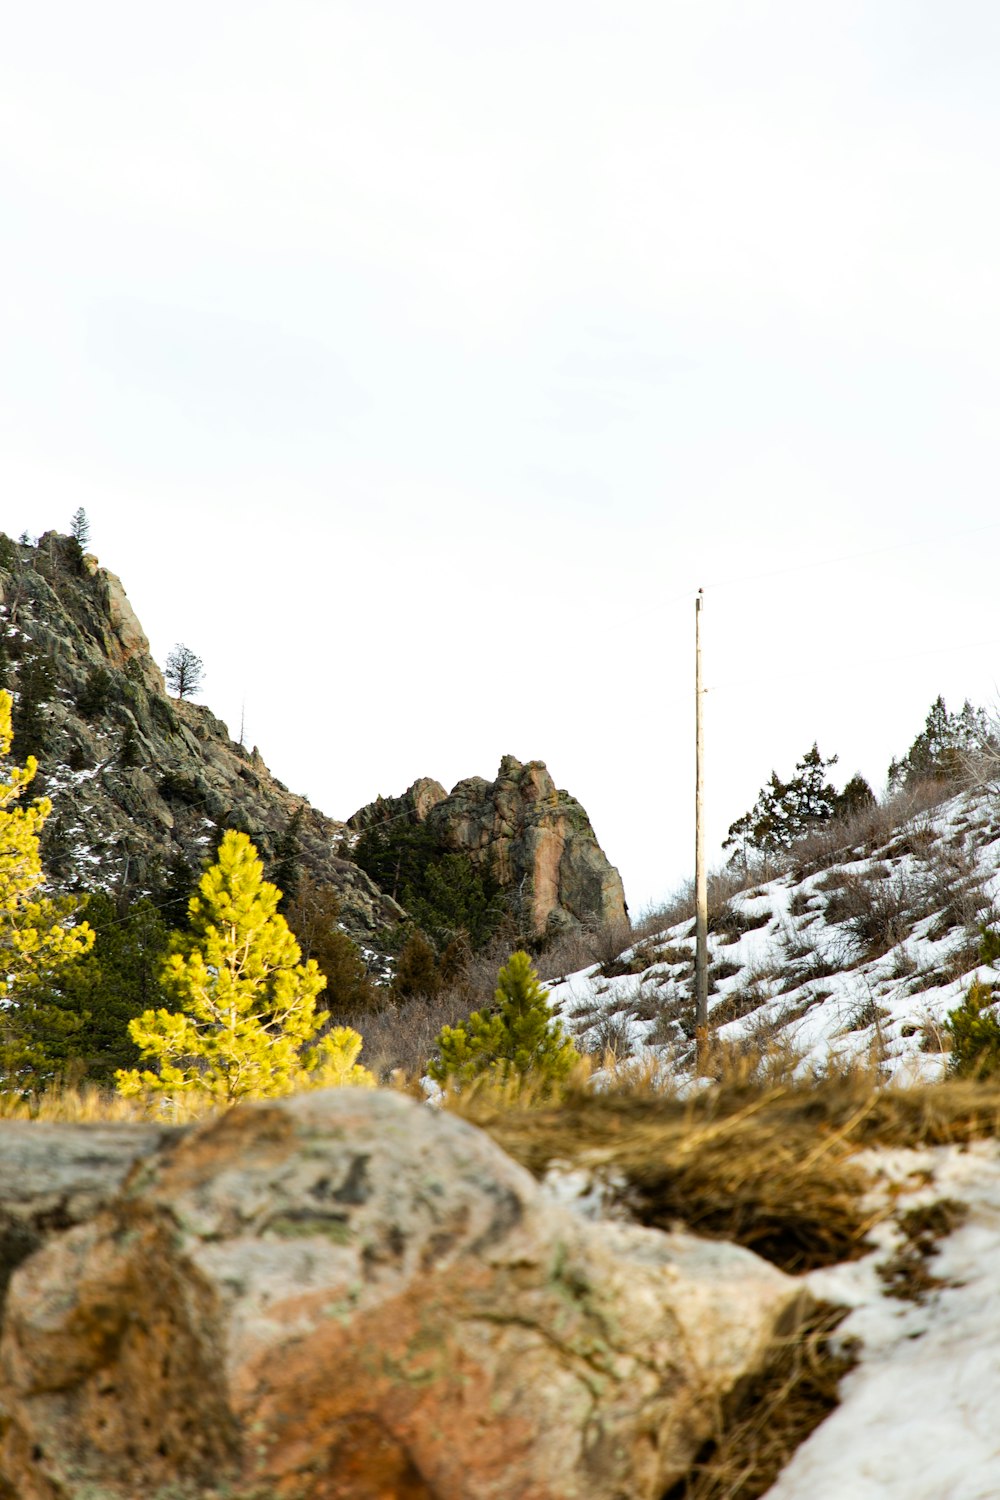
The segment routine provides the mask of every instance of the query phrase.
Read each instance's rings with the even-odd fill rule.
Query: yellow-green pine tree
[[[72,926],[80,903],[71,898],[53,898],[42,895],[43,875],[38,836],[53,806],[46,797],[22,807],[17,804],[37,772],[37,761],[30,755],[23,767],[7,763],[13,741],[11,693],[0,689],[0,859],[0,1001],[7,1002],[0,1007],[0,1080],[5,1088],[34,1086],[45,1073],[45,1035],[48,1028],[63,1032],[74,1020],[41,1000],[42,985],[55,968],[86,953],[93,945],[94,933],[84,921]]]
[[[223,836],[216,863],[205,872],[189,905],[189,932],[175,935],[161,981],[178,1010],[152,1009],[129,1023],[129,1032],[147,1061],[156,1060],[159,1070],[122,1070],[117,1074],[118,1090],[126,1096],[200,1094],[226,1106],[242,1098],[280,1096],[303,1087],[375,1083],[372,1075],[355,1061],[363,1043],[357,1032],[342,1026],[316,1040],[325,1017],[316,1014],[316,998],[326,981],[313,960],[301,965],[301,951],[284,918],[277,911],[281,891],[263,879],[263,867],[248,836],[231,830]]]

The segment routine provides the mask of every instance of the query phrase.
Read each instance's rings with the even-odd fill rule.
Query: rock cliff
[[[197,1130],[159,1139],[122,1126],[122,1149],[109,1147],[109,1127],[66,1127],[46,1141],[43,1127],[0,1123],[0,1156],[8,1133],[20,1158],[19,1210],[25,1215],[34,1174],[48,1200],[54,1178],[73,1179],[91,1132],[90,1218],[82,1201],[11,1276],[0,1336],[0,1496],[34,1500],[360,1500],[656,1500],[687,1471],[724,1398],[766,1360],[776,1335],[791,1329],[804,1306],[799,1283],[740,1247],[630,1225],[586,1222],[545,1198],[534,1179],[470,1124],[396,1094],[344,1089],[238,1108]],[[139,1160],[121,1190],[121,1157],[131,1150]],[[105,1164],[106,1184],[95,1181],[94,1162]]]
[[[400,920],[402,912],[346,855],[345,826],[327,817],[273,778],[258,751],[232,742],[225,725],[203,705],[170,697],[121,582],[69,538],[48,532],[34,547],[9,545],[0,566],[0,598],[8,679],[18,696],[14,731],[25,715],[31,693],[41,769],[34,788],[51,797],[55,808],[42,840],[46,868],[58,883],[134,893],[158,890],[178,862],[197,873],[218,831],[232,825],[248,831],[267,862],[296,812],[302,810],[297,836],[303,866],[319,881],[338,890],[345,927],[359,940],[377,946],[378,931]],[[24,745],[15,732],[14,752],[23,754]]]
[[[233,742],[225,725],[202,704],[171,697],[121,582],[72,538],[48,532],[34,545],[16,544],[0,534],[0,680],[16,692],[14,755],[37,752],[41,769],[34,789],[51,797],[55,808],[42,837],[45,866],[55,884],[134,896],[190,883],[225,827],[240,827],[252,837],[268,867],[295,815],[299,863],[321,884],[337,891],[343,924],[353,938],[374,951],[407,914],[351,857],[352,836],[367,826],[404,817],[427,825],[442,853],[456,853],[488,868],[527,928],[538,934],[565,926],[625,921],[622,881],[605,859],[581,804],[555,786],[543,763],[505,758],[494,783],[471,777],[450,793],[433,780],[417,780],[401,798],[380,799],[341,824],[292,793],[270,773],[258,751]]]
[[[558,788],[541,760],[523,764],[509,754],[503,758],[495,781],[474,777],[458,782],[449,795],[436,780],[418,779],[401,797],[382,799],[359,810],[347,822],[355,832],[404,819],[425,824],[441,852],[465,854],[475,866],[485,868],[505,893],[517,903],[524,924],[537,935],[576,926],[608,924],[625,926],[627,915],[621,878],[600,848],[586,812],[575,798]]]

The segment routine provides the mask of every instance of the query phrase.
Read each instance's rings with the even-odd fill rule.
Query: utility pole
[[[705,861],[703,804],[704,788],[704,741],[701,648],[701,621],[703,606],[703,592],[700,588],[696,600],[695,623],[696,759],[695,824],[696,961],[695,966],[696,988],[695,1028],[698,1072],[702,1073],[707,1065],[708,1041],[708,963],[707,940],[707,877]]]

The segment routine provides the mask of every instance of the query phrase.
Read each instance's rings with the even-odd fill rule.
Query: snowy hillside
[[[944,1023],[974,978],[1000,978],[979,964],[981,926],[992,918],[1000,884],[1000,810],[990,792],[963,793],[894,825],[881,808],[873,812],[853,845],[837,852],[814,842],[792,852],[786,872],[712,903],[709,922],[709,1020],[720,1040],[757,1047],[778,1040],[802,1055],[804,1066],[823,1066],[831,1055],[877,1062],[887,1077],[933,1079],[943,1072],[947,1059]],[[612,1050],[619,1059],[652,1055],[681,1068],[693,1057],[693,999],[694,922],[690,916],[641,940],[615,960],[551,980],[551,1002],[585,1051]]]

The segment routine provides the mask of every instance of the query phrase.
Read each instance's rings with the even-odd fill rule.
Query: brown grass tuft
[[[839,1380],[857,1363],[853,1348],[836,1346],[833,1335],[846,1310],[819,1303],[794,1336],[778,1345],[770,1365],[747,1385],[718,1414],[716,1433],[700,1452],[687,1476],[669,1490],[662,1500],[756,1500],[770,1489],[792,1454],[838,1403]]]
[[[1000,1134],[1000,1083],[957,1079],[898,1088],[884,1085],[875,1067],[833,1067],[821,1077],[797,1078],[794,1059],[776,1050],[754,1058],[731,1048],[715,1053],[715,1081],[685,1098],[659,1075],[621,1071],[600,1092],[579,1079],[558,1102],[477,1091],[448,1099],[449,1106],[489,1132],[508,1153],[541,1178],[552,1162],[569,1162],[611,1183],[639,1222],[666,1229],[680,1221],[695,1232],[740,1242],[789,1271],[797,1272],[864,1254],[873,1218],[862,1200],[869,1181],[853,1159],[858,1150],[874,1145],[913,1146],[963,1141]]]

